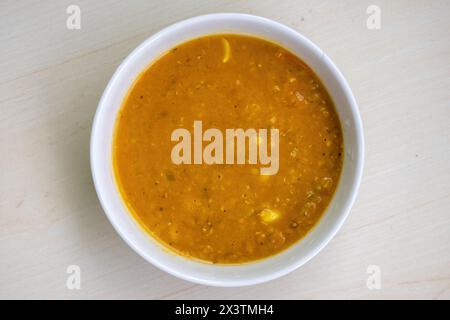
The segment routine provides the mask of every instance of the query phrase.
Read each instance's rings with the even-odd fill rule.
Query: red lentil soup
[[[224,34],[208,36],[188,41],[168,51],[141,73],[132,86],[118,114],[113,145],[113,159],[116,181],[122,197],[131,214],[150,235],[178,254],[213,263],[235,264],[253,261],[277,254],[301,239],[317,224],[331,200],[340,176],[343,154],[343,139],[340,123],[332,101],[321,81],[304,62],[279,45],[254,37]],[[248,164],[174,164],[170,156],[175,143],[171,141],[171,133],[178,128],[185,128],[192,131],[194,121],[201,120],[204,128],[216,128],[224,132],[228,128],[277,128],[279,132],[279,171],[272,175],[260,175],[260,165]]]

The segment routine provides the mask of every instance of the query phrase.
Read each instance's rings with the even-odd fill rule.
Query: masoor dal
[[[113,148],[113,161],[117,186],[130,213],[150,235],[178,254],[213,263],[240,263],[253,261],[279,253],[301,239],[318,222],[331,200],[340,176],[343,154],[343,139],[339,120],[332,101],[321,81],[303,61],[278,45],[261,39],[246,36],[225,34],[198,38],[175,47],[154,62],[137,78],[124,101],[117,119]],[[171,139],[172,132],[178,128],[193,129],[194,121],[202,121],[203,129],[216,128],[223,132],[230,128],[279,129],[279,171],[272,175],[260,175],[261,164],[174,164],[170,156],[175,143]]]

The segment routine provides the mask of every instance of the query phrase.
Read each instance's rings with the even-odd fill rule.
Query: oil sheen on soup
[[[136,79],[123,103],[117,119],[113,148],[113,159],[116,181],[122,197],[131,214],[150,235],[178,254],[213,263],[240,263],[254,261],[279,253],[304,237],[318,222],[331,200],[340,176],[343,154],[343,141],[340,123],[331,98],[319,79],[305,63],[285,49],[273,43],[253,37],[223,34],[198,38],[175,47],[155,61]],[[194,121],[201,121],[203,132],[212,127],[224,133],[231,128],[277,129],[279,133],[279,167],[275,175],[261,175],[262,164],[205,164],[175,164],[170,156],[176,143],[170,139],[175,129],[184,128],[194,136]]]

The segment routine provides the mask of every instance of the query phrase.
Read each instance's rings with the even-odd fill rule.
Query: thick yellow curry
[[[339,180],[343,157],[343,139],[339,120],[329,95],[319,79],[304,62],[278,45],[261,39],[246,36],[225,34],[203,37],[182,44],[170,50],[149,66],[136,80],[124,101],[117,120],[113,149],[114,169],[118,187],[125,203],[132,215],[149,234],[178,254],[214,263],[244,263],[267,257],[280,252],[301,239],[318,221],[329,204]],[[217,162],[212,164],[174,163],[171,156],[175,143],[171,138],[175,129],[184,128],[194,135],[194,123],[201,121],[203,132],[209,128],[215,128],[224,133],[231,128],[277,129],[279,133],[279,167],[274,175],[261,175],[262,164]],[[194,152],[194,142],[187,146]],[[203,148],[210,143],[203,141]],[[246,147],[251,145],[247,138]]]

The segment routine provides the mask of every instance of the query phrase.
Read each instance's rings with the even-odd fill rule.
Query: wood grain
[[[450,73],[450,1],[297,1],[86,1],[49,1],[1,1],[0,6],[0,149],[0,298],[60,298],[65,299],[98,298],[152,299],[211,298],[225,299],[238,298],[270,299],[357,298],[378,299],[408,298],[450,299]],[[261,285],[242,288],[212,288],[188,283],[161,272],[143,260],[122,241],[110,225],[100,207],[91,180],[88,149],[92,119],[101,93],[116,67],[130,51],[151,34],[178,20],[210,12],[246,12],[272,18],[296,29],[320,46],[336,63],[348,80],[358,101],[365,129],[366,145],[365,173],[357,201],[347,222],[330,244],[316,257],[302,268],[280,279]],[[82,290],[67,290],[66,285],[66,267],[71,264],[80,265],[82,272]],[[69,4],[79,4],[82,14],[82,30],[66,29],[66,9]],[[372,4],[379,5],[382,13],[381,30],[368,30],[366,8]],[[381,290],[369,290],[366,285],[368,265],[378,265],[381,269]]]

